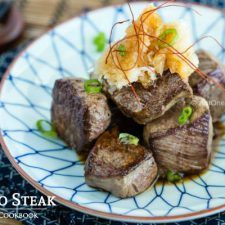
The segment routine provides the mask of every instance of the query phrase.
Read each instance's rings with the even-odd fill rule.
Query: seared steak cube
[[[88,151],[93,145],[93,141],[101,134],[106,130],[110,123],[111,113],[109,109],[105,95],[101,93],[95,93],[89,94],[85,92],[84,87],[84,79],[68,78],[64,79],[60,79],[56,81],[53,91],[53,99],[51,112],[52,120],[53,124],[54,124],[58,134],[69,146],[75,148],[79,153],[83,151]]]
[[[85,175],[86,183],[91,186],[105,190],[110,192],[116,196],[124,198],[133,196],[138,194],[142,192],[152,185],[156,180],[158,176],[157,174],[158,172],[157,166],[150,150],[140,145],[126,144],[122,143],[119,139],[119,135],[118,130],[114,129],[111,131],[107,131],[99,137],[94,147],[91,151],[86,162],[85,167]]]
[[[152,149],[155,158],[161,172],[165,172],[169,170],[186,174],[190,174],[197,173],[207,168],[210,162],[212,138],[213,138],[213,126],[208,104],[205,99],[195,96],[191,99],[181,102],[176,105],[163,116],[147,124],[144,129],[144,139],[148,147]],[[193,113],[190,119],[185,125],[181,125],[177,122],[182,110],[187,106],[192,107]]]
[[[210,106],[211,115],[212,115],[213,122],[215,122],[219,121],[222,115],[225,111],[225,70],[223,65],[216,59],[208,53],[202,50],[201,50],[197,52],[199,59],[200,63],[199,65],[199,69],[203,72],[210,78],[214,80],[214,82],[204,79],[199,75],[197,73],[193,73],[190,78],[190,84],[193,88],[194,94],[201,96],[207,100]],[[219,85],[214,83],[216,82],[220,84]]]
[[[109,101],[109,105],[111,113],[111,123],[109,127],[112,128],[117,127],[121,133],[130,133],[139,138],[139,139],[142,143],[143,137],[143,127],[145,126],[136,123],[135,121],[130,118],[126,117],[118,108],[112,101]]]
[[[140,99],[140,102],[136,99],[134,94],[129,86],[124,87],[119,90],[115,89],[107,84],[107,81],[104,82],[104,89],[105,91],[115,103],[118,107],[125,115],[134,119],[137,123],[141,124],[145,124],[161,116],[170,108],[178,102],[181,98],[186,97],[192,97],[192,91],[188,83],[181,79],[179,75],[175,74],[172,74],[168,71],[158,78],[154,84],[148,87],[144,87],[141,83],[137,82],[133,83],[133,86],[137,94]]]

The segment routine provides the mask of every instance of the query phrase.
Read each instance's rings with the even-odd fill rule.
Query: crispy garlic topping
[[[193,47],[189,48],[192,45],[190,32],[188,26],[181,22],[165,23],[157,12],[155,6],[150,6],[144,10],[137,20],[127,28],[125,37],[121,40],[112,45],[112,49],[107,49],[97,63],[95,70],[95,76],[99,79],[105,78],[109,84],[119,89],[131,83],[138,81],[142,83],[145,86],[151,85],[156,80],[158,76],[163,74],[164,71],[169,69],[171,73],[178,73],[182,78],[187,80],[190,75],[194,72],[194,68],[187,63],[185,59],[190,61],[197,68],[199,62],[194,50]]]

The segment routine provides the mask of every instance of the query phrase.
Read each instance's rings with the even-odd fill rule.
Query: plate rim
[[[198,212],[187,213],[179,215],[173,216],[145,216],[135,216],[118,214],[114,213],[104,212],[86,207],[74,202],[65,199],[44,188],[36,181],[21,168],[16,162],[5,142],[2,133],[1,126],[0,128],[0,141],[3,150],[9,160],[18,173],[32,186],[43,194],[47,196],[55,196],[54,202],[55,201],[63,205],[72,209],[80,212],[86,214],[112,220],[129,222],[136,223],[134,222],[151,223],[160,223],[165,222],[169,223],[176,222],[186,221],[189,219],[194,219],[201,218],[225,211],[225,204],[209,209],[197,211]],[[84,13],[80,13],[79,15],[73,16],[65,21],[49,29],[41,34],[30,43],[21,51],[19,53],[10,64],[7,69],[4,73],[1,80],[0,87],[0,99],[1,101],[2,92],[3,88],[8,76],[10,75],[10,72],[14,66],[24,53],[28,50],[42,38],[52,30],[57,28],[73,20],[80,18]],[[176,0],[176,2],[183,4],[193,5],[215,10],[220,12],[225,13],[225,9],[222,9],[218,7],[205,5],[195,2],[187,2],[180,0]],[[125,4],[113,4],[109,6],[104,7],[100,7],[90,11],[88,13],[100,10],[104,10],[113,7],[124,5]],[[157,1],[151,0],[149,1],[136,1],[130,3],[132,4],[143,4]],[[162,0],[160,1],[166,1]]]

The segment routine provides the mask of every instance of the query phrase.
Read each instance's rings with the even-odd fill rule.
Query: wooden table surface
[[[17,221],[13,219],[8,219],[0,218],[0,225],[23,225],[22,222]]]
[[[22,39],[24,40],[28,39],[32,39],[38,36],[45,31],[59,23],[60,23],[83,12],[86,9],[90,10],[97,8],[114,4],[124,3],[127,0],[14,0],[14,3],[18,6],[22,13],[24,17],[25,23],[25,30]]]

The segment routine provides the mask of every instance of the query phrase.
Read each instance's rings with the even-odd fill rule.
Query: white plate
[[[14,166],[26,180],[46,195],[55,195],[57,201],[76,210],[102,217],[123,221],[140,222],[168,222],[195,219],[225,210],[225,138],[221,141],[218,152],[208,172],[197,178],[175,185],[158,185],[133,198],[125,199],[119,199],[106,192],[101,192],[87,186],[84,181],[83,163],[79,161],[75,151],[68,149],[64,143],[59,140],[46,139],[37,132],[35,125],[36,121],[43,118],[50,119],[51,90],[56,79],[66,76],[79,76],[87,77],[87,71],[99,56],[95,51],[91,40],[101,31],[109,35],[112,25],[117,21],[130,18],[128,5],[100,9],[73,19],[55,28],[37,40],[23,52],[19,56],[5,74],[1,88],[0,114],[1,126],[1,142],[7,155]],[[207,34],[217,38],[220,42],[224,43],[225,32],[224,28],[225,16],[221,11],[201,6],[190,5],[202,15],[199,16],[189,9],[178,7],[171,7],[159,11],[168,22],[180,18],[186,21],[191,27],[193,31],[193,40]],[[212,41],[208,39],[197,46],[209,50],[223,60],[224,52]],[[132,3],[133,14],[137,16],[148,3]],[[114,39],[122,38],[124,30],[127,25],[123,24],[115,32]]]

